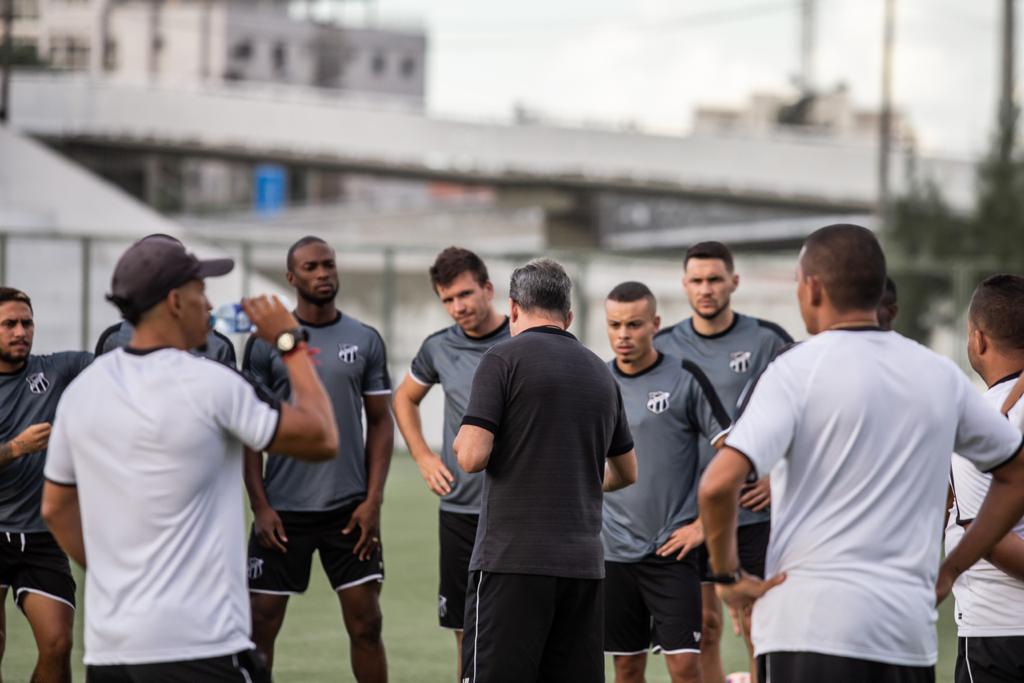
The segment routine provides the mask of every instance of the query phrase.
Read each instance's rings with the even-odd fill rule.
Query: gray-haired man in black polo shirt
[[[601,589],[604,567],[601,539],[602,491],[616,490],[635,482],[637,463],[619,389],[606,364],[566,331],[572,320],[569,277],[557,262],[539,258],[513,271],[510,288],[510,325],[513,338],[492,347],[482,358],[474,378],[469,404],[454,447],[461,467],[469,472],[485,471],[482,507],[470,569],[472,573],[467,597],[463,654],[463,683],[527,683],[531,681],[603,682],[603,609]]]

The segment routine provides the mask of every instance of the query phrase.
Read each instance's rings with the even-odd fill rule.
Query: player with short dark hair
[[[481,512],[470,569],[472,573],[467,597],[462,674],[463,683],[519,683],[542,680],[594,683],[604,682],[601,581],[605,569],[601,541],[602,493],[631,484],[636,478],[635,453],[619,390],[606,365],[565,329],[571,324],[571,279],[562,267],[550,259],[536,259],[513,271],[510,286],[510,324],[513,338],[494,346],[482,356],[474,377],[470,400],[454,447],[461,467],[468,472],[485,472]]]
[[[46,527],[40,512],[47,448],[58,403],[65,389],[92,360],[91,353],[67,352],[40,356],[31,354],[35,334],[34,315],[31,299],[25,292],[9,287],[0,287],[0,657],[5,643],[5,619],[3,603],[9,589],[13,591],[14,601],[29,621],[37,643],[38,657],[32,681],[44,682],[71,681],[70,658],[76,589],[68,560]]]
[[[493,305],[494,289],[482,260],[470,250],[450,246],[439,254],[429,271],[432,287],[454,324],[427,337],[413,360],[408,374],[396,392],[394,402],[396,420],[427,487],[440,498],[439,528],[440,548],[440,572],[438,607],[440,625],[455,632],[460,667],[469,564],[478,525],[483,478],[479,473],[471,474],[459,469],[452,446],[468,403],[474,374],[481,357],[492,346],[509,338],[508,318],[497,311]],[[445,395],[443,445],[440,457],[432,451],[423,436],[419,405],[434,384],[440,384]]]
[[[934,606],[947,595],[954,580],[1001,539],[1024,514],[1022,435],[983,399],[953,362],[898,334],[878,328],[877,308],[883,294],[886,269],[884,253],[873,232],[859,226],[839,224],[819,229],[806,240],[797,264],[797,298],[810,339],[782,353],[764,370],[720,451],[703,476],[699,496],[715,583],[732,612],[753,608],[753,634],[761,682],[816,683],[821,681],[934,682],[937,653]],[[976,468],[992,473],[992,486],[977,518],[938,570],[939,540],[933,530],[940,525],[950,452],[955,450]],[[743,571],[736,550],[736,504],[745,481],[772,471],[773,518],[766,580]]]
[[[985,557],[969,568],[952,586],[957,606],[954,613],[958,629],[957,683],[997,683],[1024,678],[1024,518]],[[967,350],[970,364],[989,388],[983,395],[993,406],[1003,410],[1018,429],[1024,428],[1024,401],[1010,395],[1024,368],[1024,277],[1001,273],[987,278],[975,290],[969,309]],[[953,502],[946,529],[946,552],[951,553],[978,514],[982,502],[991,485],[991,475],[978,472],[965,457],[953,453],[950,474]]]
[[[660,331],[655,338],[655,347],[663,353],[693,362],[707,375],[731,418],[735,417],[744,398],[757,378],[774,356],[793,341],[786,331],[774,323],[736,312],[732,308],[731,297],[740,284],[731,252],[723,243],[711,241],[695,244],[688,249],[684,261],[683,287],[693,312],[691,317]],[[741,560],[746,571],[762,576],[770,531],[770,483],[766,472],[761,479],[747,487],[740,502],[739,523],[739,544]],[[722,609],[712,585],[706,583],[703,588],[703,625],[701,643],[701,664],[704,683],[723,683],[725,675],[721,659]],[[697,545],[703,540],[702,526],[698,518],[685,529]],[[702,444],[702,472],[716,452],[708,444]],[[744,619],[742,627],[754,669],[753,651],[749,641],[749,624]],[[702,546],[697,549],[706,567],[706,552]]]
[[[204,343],[190,351],[195,355],[206,357],[233,368],[237,367],[236,355],[233,343],[226,336],[211,328]],[[125,320],[114,324],[103,331],[97,341],[94,353],[96,357],[118,348],[124,348],[128,346],[133,335],[134,330],[131,322]],[[172,236],[164,234],[154,234],[142,239],[157,238],[171,240],[180,244],[180,240]]]
[[[335,252],[323,239],[307,235],[288,249],[286,278],[297,294],[296,317],[308,332],[310,347],[317,350],[317,370],[331,399],[341,439],[336,457],[325,463],[307,464],[284,458],[268,450],[265,471],[261,453],[246,453],[245,479],[255,520],[249,546],[249,570],[254,642],[272,667],[275,641],[282,625],[290,596],[303,593],[308,586],[314,550],[338,596],[349,639],[351,664],[358,683],[384,682],[388,675],[379,599],[384,573],[380,526],[380,510],[393,447],[394,429],[390,408],[391,385],[384,342],[377,331],[340,311],[335,302],[339,287]],[[280,353],[260,338],[251,338],[244,349],[243,370],[283,401],[290,392]],[[363,438],[363,415],[366,419],[366,434]]]
[[[199,260],[175,240],[152,236],[135,243],[118,259],[109,297],[135,328],[130,345],[99,357],[65,392],[58,408],[45,469],[42,515],[61,547],[86,571],[85,649],[86,677],[90,683],[128,683],[142,681],[269,683],[269,674],[253,651],[245,572],[243,499],[239,479],[244,443],[315,461],[333,457],[338,439],[330,404],[309,359],[299,326],[279,301],[260,297],[242,303],[257,332],[282,352],[293,389],[291,403],[283,405],[260,392],[236,371],[186,353],[206,338],[210,305],[205,295],[204,279],[227,274],[234,266],[230,259]]]
[[[605,562],[605,651],[613,655],[617,683],[642,683],[645,679],[647,652],[652,647],[664,654],[672,683],[700,683],[701,579],[704,570],[693,551],[693,538],[678,532],[697,518],[696,493],[700,468],[700,442],[717,443],[731,422],[705,374],[692,362],[661,354],[652,343],[660,324],[655,297],[647,286],[638,282],[624,282],[610,292],[605,303],[608,338],[616,358],[608,363],[618,384],[637,452],[639,480],[631,487],[605,495],[602,534]]]

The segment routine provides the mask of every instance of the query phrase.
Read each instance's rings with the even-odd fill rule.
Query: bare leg
[[[289,596],[252,592],[250,596],[252,616],[252,637],[257,650],[265,659],[268,670],[272,670],[275,642],[284,621]]]
[[[702,628],[700,662],[700,669],[703,676],[703,683],[724,683],[725,675],[721,659],[720,646],[722,631],[722,607],[717,595],[713,584],[702,584]]]
[[[754,647],[751,636],[751,627],[752,609],[746,609],[742,615],[742,630],[744,639],[747,649],[750,662],[750,671],[752,681],[758,681],[757,670],[757,660],[754,654]]]
[[[697,653],[680,653],[678,654],[669,654],[665,655],[666,663],[672,683],[702,683],[700,660],[701,655]]]
[[[382,616],[379,603],[381,584],[375,580],[370,582],[344,589],[338,593],[341,605],[344,622],[350,638],[351,665],[357,683],[387,683],[387,666],[385,649],[382,639]]]
[[[35,593],[25,593],[21,605],[32,629],[37,644],[38,654],[37,663],[31,679],[31,683],[71,683],[71,670],[70,661],[74,615],[74,610],[69,604]]]
[[[615,683],[645,683],[645,673],[647,658],[646,653],[631,655],[614,655],[613,658],[615,673]]]

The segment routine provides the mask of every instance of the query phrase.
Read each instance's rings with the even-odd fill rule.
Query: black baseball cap
[[[148,236],[134,243],[120,258],[115,266],[108,300],[115,304],[126,318],[141,315],[163,300],[171,290],[178,288],[193,280],[226,275],[234,268],[234,261],[228,258],[201,260],[186,250],[185,246],[175,238],[168,235],[157,234]]]

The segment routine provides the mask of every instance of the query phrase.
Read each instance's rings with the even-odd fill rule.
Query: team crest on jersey
[[[439,617],[444,618],[447,614],[447,597],[440,594],[439,599],[438,609]]]
[[[259,558],[251,557],[248,561],[248,579],[257,579],[261,577],[263,573],[264,560]]]
[[[739,352],[730,352],[730,358],[729,365],[732,370],[737,373],[740,374],[748,372],[750,368],[750,360],[752,356],[752,353],[748,351],[741,351]]]
[[[666,411],[669,407],[670,392],[661,391],[649,392],[649,399],[646,405],[648,409],[655,414],[660,414]]]
[[[50,386],[49,380],[45,377],[44,373],[40,372],[29,376],[26,379],[31,393],[38,394],[43,394],[47,392]]]
[[[359,349],[358,345],[339,343],[338,350],[338,357],[342,362],[350,364],[355,363]]]

